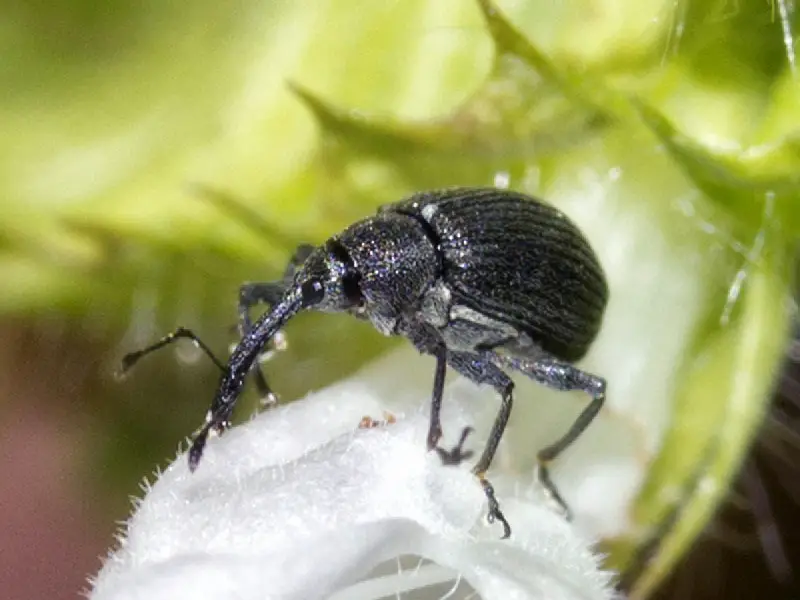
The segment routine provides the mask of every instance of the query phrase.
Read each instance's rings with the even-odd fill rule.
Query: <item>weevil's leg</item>
[[[437,447],[438,443],[442,436],[441,417],[441,410],[447,363],[447,349],[443,346],[439,346],[436,350],[435,355],[436,363],[431,403],[431,408],[427,441],[427,449],[430,451]]]
[[[450,353],[448,359],[449,364],[457,371],[477,384],[489,384],[501,395],[501,406],[493,424],[485,449],[472,471],[477,476],[481,483],[489,505],[488,519],[490,523],[497,520],[502,523],[504,530],[503,538],[510,537],[511,529],[499,506],[493,486],[486,477],[486,473],[489,469],[509,419],[513,403],[513,380],[496,365],[492,363],[490,355],[480,355],[468,353]],[[459,445],[463,444],[469,431],[468,427],[463,434]]]
[[[472,428],[468,427],[464,428],[457,444],[451,450],[445,450],[437,445],[442,436],[441,417],[441,410],[448,357],[448,350],[443,346],[435,348],[436,366],[431,405],[431,410],[427,443],[428,451],[435,450],[439,456],[443,464],[450,465],[457,465],[473,456],[473,452],[469,450],[464,451],[464,444]]]
[[[473,451],[463,449],[466,440],[474,428],[468,426],[463,429],[458,442],[451,450],[445,450],[437,446],[435,449],[440,459],[444,465],[456,465],[460,464],[464,461],[469,459],[474,455]]]
[[[298,245],[287,266],[284,272],[284,281],[288,281],[293,278],[298,268],[303,265],[306,260],[315,249],[314,245],[304,243],[299,245]]]
[[[447,349],[436,330],[429,326],[418,323],[399,323],[398,333],[406,336],[420,353],[433,355],[436,360],[433,388],[431,402],[431,409],[427,442],[428,451],[435,449],[439,452],[447,453],[446,451],[439,449],[437,445],[442,436],[442,430],[440,417],[447,364],[448,354]],[[461,449],[458,447],[451,452]]]
[[[488,518],[489,522],[500,521],[504,529],[504,539],[511,535],[511,528],[499,507],[493,487],[485,476],[503,433],[511,411],[513,383],[509,377],[486,356],[474,354],[448,352],[439,335],[432,327],[416,324],[401,323],[397,333],[407,336],[420,353],[434,355],[437,359],[428,442],[430,448],[432,439],[438,440],[441,436],[440,413],[446,367],[446,363],[474,382],[490,384],[501,394],[502,400],[501,408],[493,426],[487,446],[481,458],[472,470],[480,481],[489,504]],[[472,428],[467,427],[463,430],[458,444],[450,451],[434,446],[444,464],[458,464],[472,455],[471,451],[463,451],[463,445]],[[439,358],[443,356],[447,360],[444,366]]]
[[[539,464],[538,475],[543,486],[564,511],[568,520],[572,520],[572,513],[552,481],[549,471],[549,464],[580,437],[601,410],[606,397],[606,381],[602,378],[583,371],[569,364],[548,356],[536,358],[520,358],[495,355],[495,360],[518,370],[530,378],[551,388],[563,391],[577,390],[586,392],[592,399],[590,403],[580,414],[565,434],[558,440],[539,451],[537,456]]]
[[[143,357],[174,342],[179,339],[190,339],[208,356],[221,371],[225,372],[226,368],[224,364],[217,358],[206,344],[195,334],[191,330],[180,327],[171,333],[165,336],[157,342],[140,350],[126,354],[122,359],[121,363],[120,375],[123,375],[139,361]]]
[[[302,265],[315,247],[309,244],[301,244],[296,250],[286,267],[282,281],[262,283],[245,283],[240,287],[238,309],[240,335],[244,335],[252,329],[252,324],[249,314],[249,309],[261,303],[271,306],[279,302],[297,268]]]
[[[280,301],[285,289],[283,282],[270,282],[268,283],[246,283],[240,286],[239,293],[238,311],[239,319],[239,333],[243,336],[252,329],[252,322],[249,315],[249,309],[261,303],[271,306]]]

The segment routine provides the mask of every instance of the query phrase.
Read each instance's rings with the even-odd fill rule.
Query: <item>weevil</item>
[[[548,465],[582,434],[599,412],[605,400],[606,380],[573,365],[585,355],[599,332],[608,298],[607,280],[593,249],[576,225],[553,206],[518,192],[491,188],[455,188],[418,193],[398,202],[381,207],[375,215],[357,222],[319,246],[300,245],[280,281],[244,284],[240,290],[238,309],[241,339],[224,365],[192,331],[180,328],[153,345],[125,356],[122,369],[130,368],[139,358],[180,338],[192,338],[220,367],[222,375],[205,422],[194,438],[188,454],[190,470],[198,467],[209,434],[226,431],[247,375],[253,370],[263,394],[273,395],[257,365],[257,357],[281,328],[300,311],[344,312],[371,323],[382,335],[406,337],[420,352],[435,358],[427,449],[437,451],[445,463],[457,464],[469,456],[462,448],[470,428],[465,429],[457,446],[449,450],[438,447],[442,434],[440,413],[447,366],[475,383],[492,385],[502,401],[485,447],[473,469],[488,500],[488,522],[500,521],[506,538],[512,532],[486,476],[512,411],[514,383],[507,372],[516,370],[543,385],[563,391],[580,390],[592,398],[564,435],[538,452],[538,476],[542,485],[570,519],[570,511],[551,478]],[[249,316],[250,308],[264,302],[270,308],[253,323]]]

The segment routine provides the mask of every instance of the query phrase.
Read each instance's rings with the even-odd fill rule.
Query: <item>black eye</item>
[[[342,289],[345,297],[351,306],[361,306],[364,301],[360,287],[361,275],[355,271],[346,272],[342,279]]]
[[[317,279],[310,279],[310,280],[303,282],[301,286],[301,293],[303,305],[307,307],[313,305],[317,304],[323,300],[324,296],[324,287],[321,281]]]

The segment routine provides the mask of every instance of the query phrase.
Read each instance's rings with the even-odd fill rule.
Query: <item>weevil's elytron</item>
[[[540,482],[569,515],[569,511],[549,475],[548,464],[578,438],[603,406],[606,384],[603,378],[579,370],[572,364],[585,355],[598,332],[609,294],[604,274],[592,248],[577,227],[557,209],[520,193],[490,188],[461,188],[419,193],[403,201],[382,207],[375,216],[359,221],[318,247],[301,245],[280,282],[246,284],[241,288],[239,310],[241,339],[225,366],[219,363],[223,373],[204,426],[199,430],[189,452],[190,469],[197,468],[209,433],[225,431],[247,375],[253,367],[263,393],[271,395],[255,360],[278,330],[303,309],[348,313],[371,322],[381,334],[406,336],[420,352],[436,358],[427,448],[437,450],[445,462],[456,463],[467,457],[462,447],[467,431],[452,451],[437,447],[442,435],[440,410],[447,366],[478,384],[492,385],[502,399],[486,448],[472,470],[482,484],[489,503],[488,521],[501,521],[506,538],[511,532],[486,475],[510,415],[514,385],[506,370],[513,369],[546,386],[561,390],[580,390],[589,394],[592,400],[562,437],[538,453]],[[210,353],[191,331],[180,329],[156,344],[123,359],[126,369],[147,353],[180,337],[191,337]],[[248,315],[248,309],[261,301],[272,307],[253,324]]]

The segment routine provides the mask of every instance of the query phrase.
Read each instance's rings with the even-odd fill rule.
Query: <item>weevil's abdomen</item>
[[[441,277],[452,291],[454,303],[461,304],[526,333],[546,351],[563,360],[574,361],[584,356],[599,331],[608,296],[606,279],[595,253],[582,233],[565,215],[552,206],[520,193],[490,188],[461,188],[421,193],[384,209],[413,216],[422,222],[438,247],[442,261]]]

